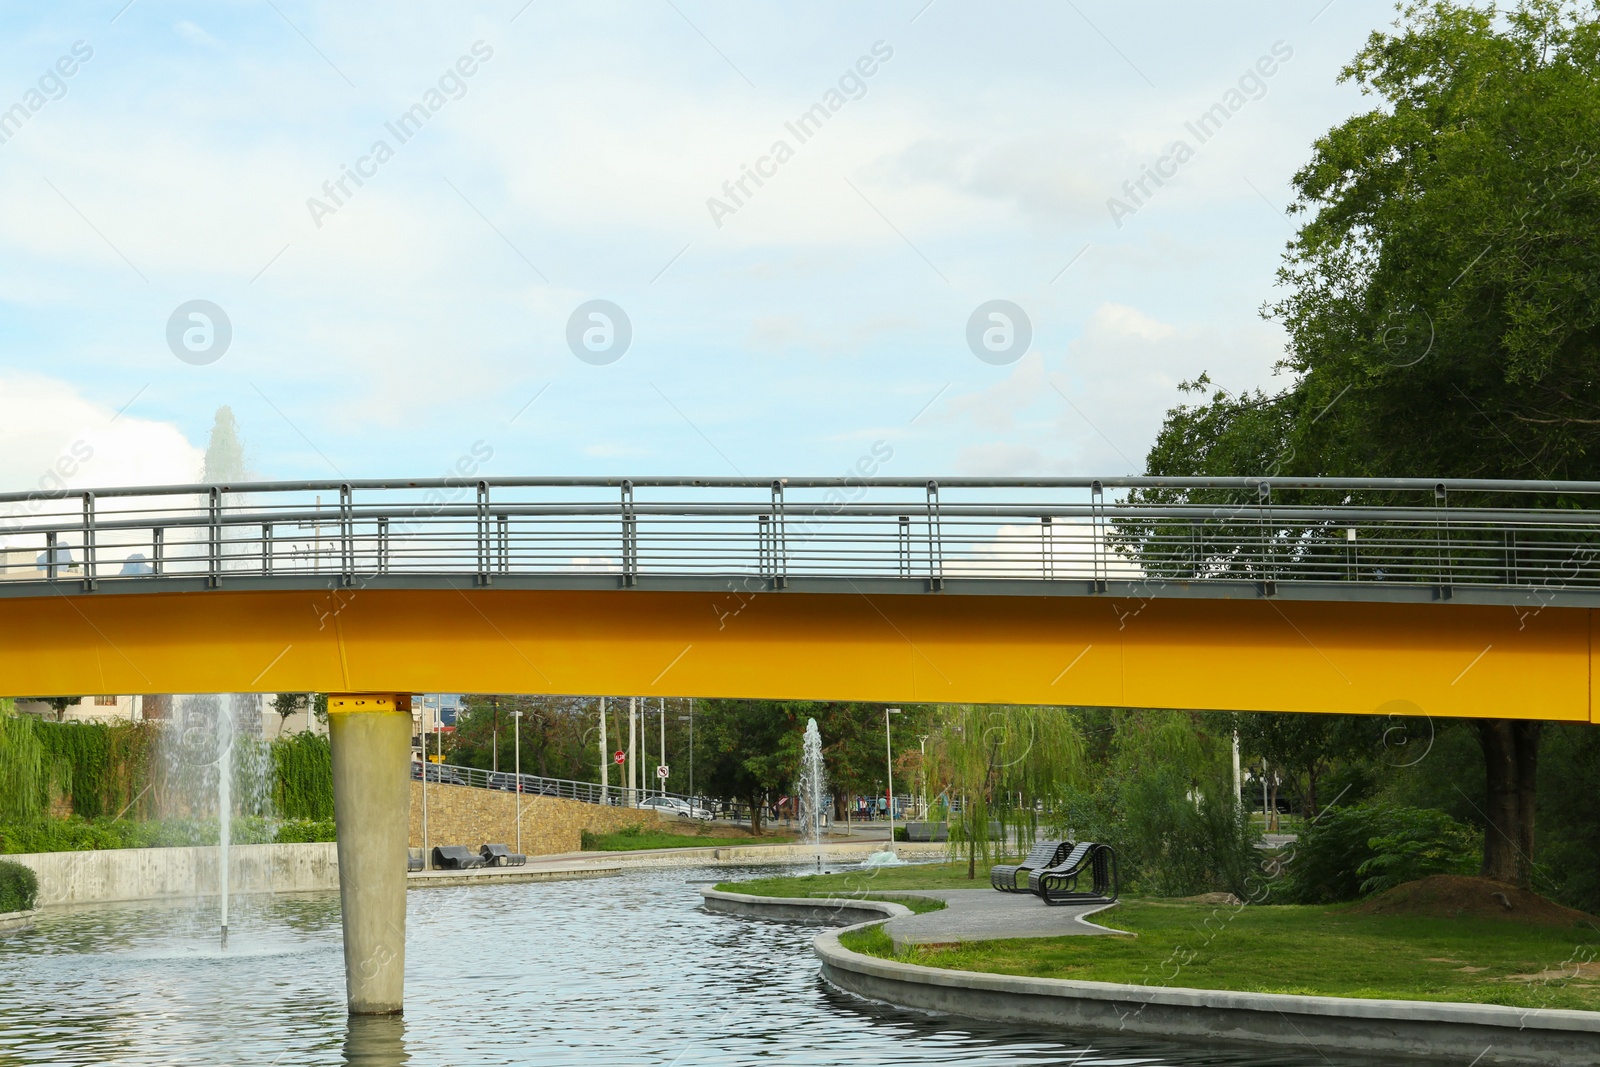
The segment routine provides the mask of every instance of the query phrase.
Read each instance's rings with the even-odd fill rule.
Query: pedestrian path
[[[1033,894],[997,892],[991,889],[959,889],[955,890],[923,890],[881,895],[887,897],[911,896],[938,899],[947,903],[943,910],[903,916],[888,921],[884,928],[898,948],[907,945],[949,945],[969,941],[1087,935],[1125,934],[1088,922],[1086,917],[1114,905],[1097,904],[1049,906]]]

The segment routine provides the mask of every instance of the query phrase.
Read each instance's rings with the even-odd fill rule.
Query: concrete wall
[[[219,848],[206,847],[128,849],[9,855],[2,858],[32,867],[39,879],[38,907],[150,899],[207,896],[217,893]],[[230,892],[237,894],[338,889],[336,844],[330,843],[234,845],[229,848]]]
[[[662,817],[651,811],[524,795],[521,799],[521,851],[530,856],[579,851],[583,829],[602,834],[634,825],[693,833],[696,827],[708,825],[671,817]],[[430,845],[460,844],[474,849],[487,841],[515,845],[517,826],[517,794],[472,787],[428,782],[427,791]],[[422,782],[411,782],[410,847],[422,847]]]

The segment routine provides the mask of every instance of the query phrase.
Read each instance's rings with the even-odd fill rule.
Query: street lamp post
[[[919,765],[922,782],[921,819],[926,822],[928,818],[928,776],[926,764],[926,754],[925,745],[928,735],[919,735],[919,749],[921,753],[921,759]]]
[[[421,722],[421,815],[421,827],[424,857],[424,870],[431,870],[431,853],[429,847],[428,802],[428,745],[429,707],[425,696],[422,703]]]
[[[889,851],[894,852],[894,816],[892,762],[892,747],[890,729],[890,716],[901,714],[901,708],[885,708],[886,765],[887,779],[887,808],[888,824],[890,832],[889,843]]]
[[[499,698],[495,696],[492,700],[493,713],[492,732],[492,771],[498,774],[498,716]]]
[[[694,746],[693,723],[693,702],[691,697],[690,706],[690,715],[677,715],[678,721],[689,723],[689,795],[692,804],[695,796],[694,781]]]
[[[516,851],[521,854],[522,848],[520,832],[520,820],[522,812],[521,796],[523,791],[523,786],[520,773],[520,720],[522,716],[522,710],[519,706],[513,710],[514,724],[514,762],[516,785],[516,817],[515,821],[516,833]]]

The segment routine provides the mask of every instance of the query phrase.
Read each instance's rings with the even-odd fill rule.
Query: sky
[[[357,5],[299,0],[7,4],[0,21],[0,491],[196,481],[216,408],[236,412],[251,474],[263,479],[437,477],[474,455],[484,475],[844,476],[869,456],[886,477],[1137,474],[1180,384],[1205,372],[1231,390],[1271,385],[1285,334],[1261,314],[1294,223],[1282,213],[1316,136],[1371,103],[1337,74],[1394,9],[1370,0],[1240,0],[1234,4],[900,0],[873,4],[737,5],[688,0]]]

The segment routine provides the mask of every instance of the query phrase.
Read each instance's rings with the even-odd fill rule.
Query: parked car
[[[714,817],[709,810],[677,798],[658,796],[649,796],[642,799],[638,806],[642,808],[652,808],[664,814],[673,814],[683,818],[690,818],[708,821]]]
[[[448,784],[465,785],[453,769],[435,764],[427,764],[424,773],[424,765],[413,761],[411,769],[411,776],[413,780],[423,780],[425,772],[427,781]]]

